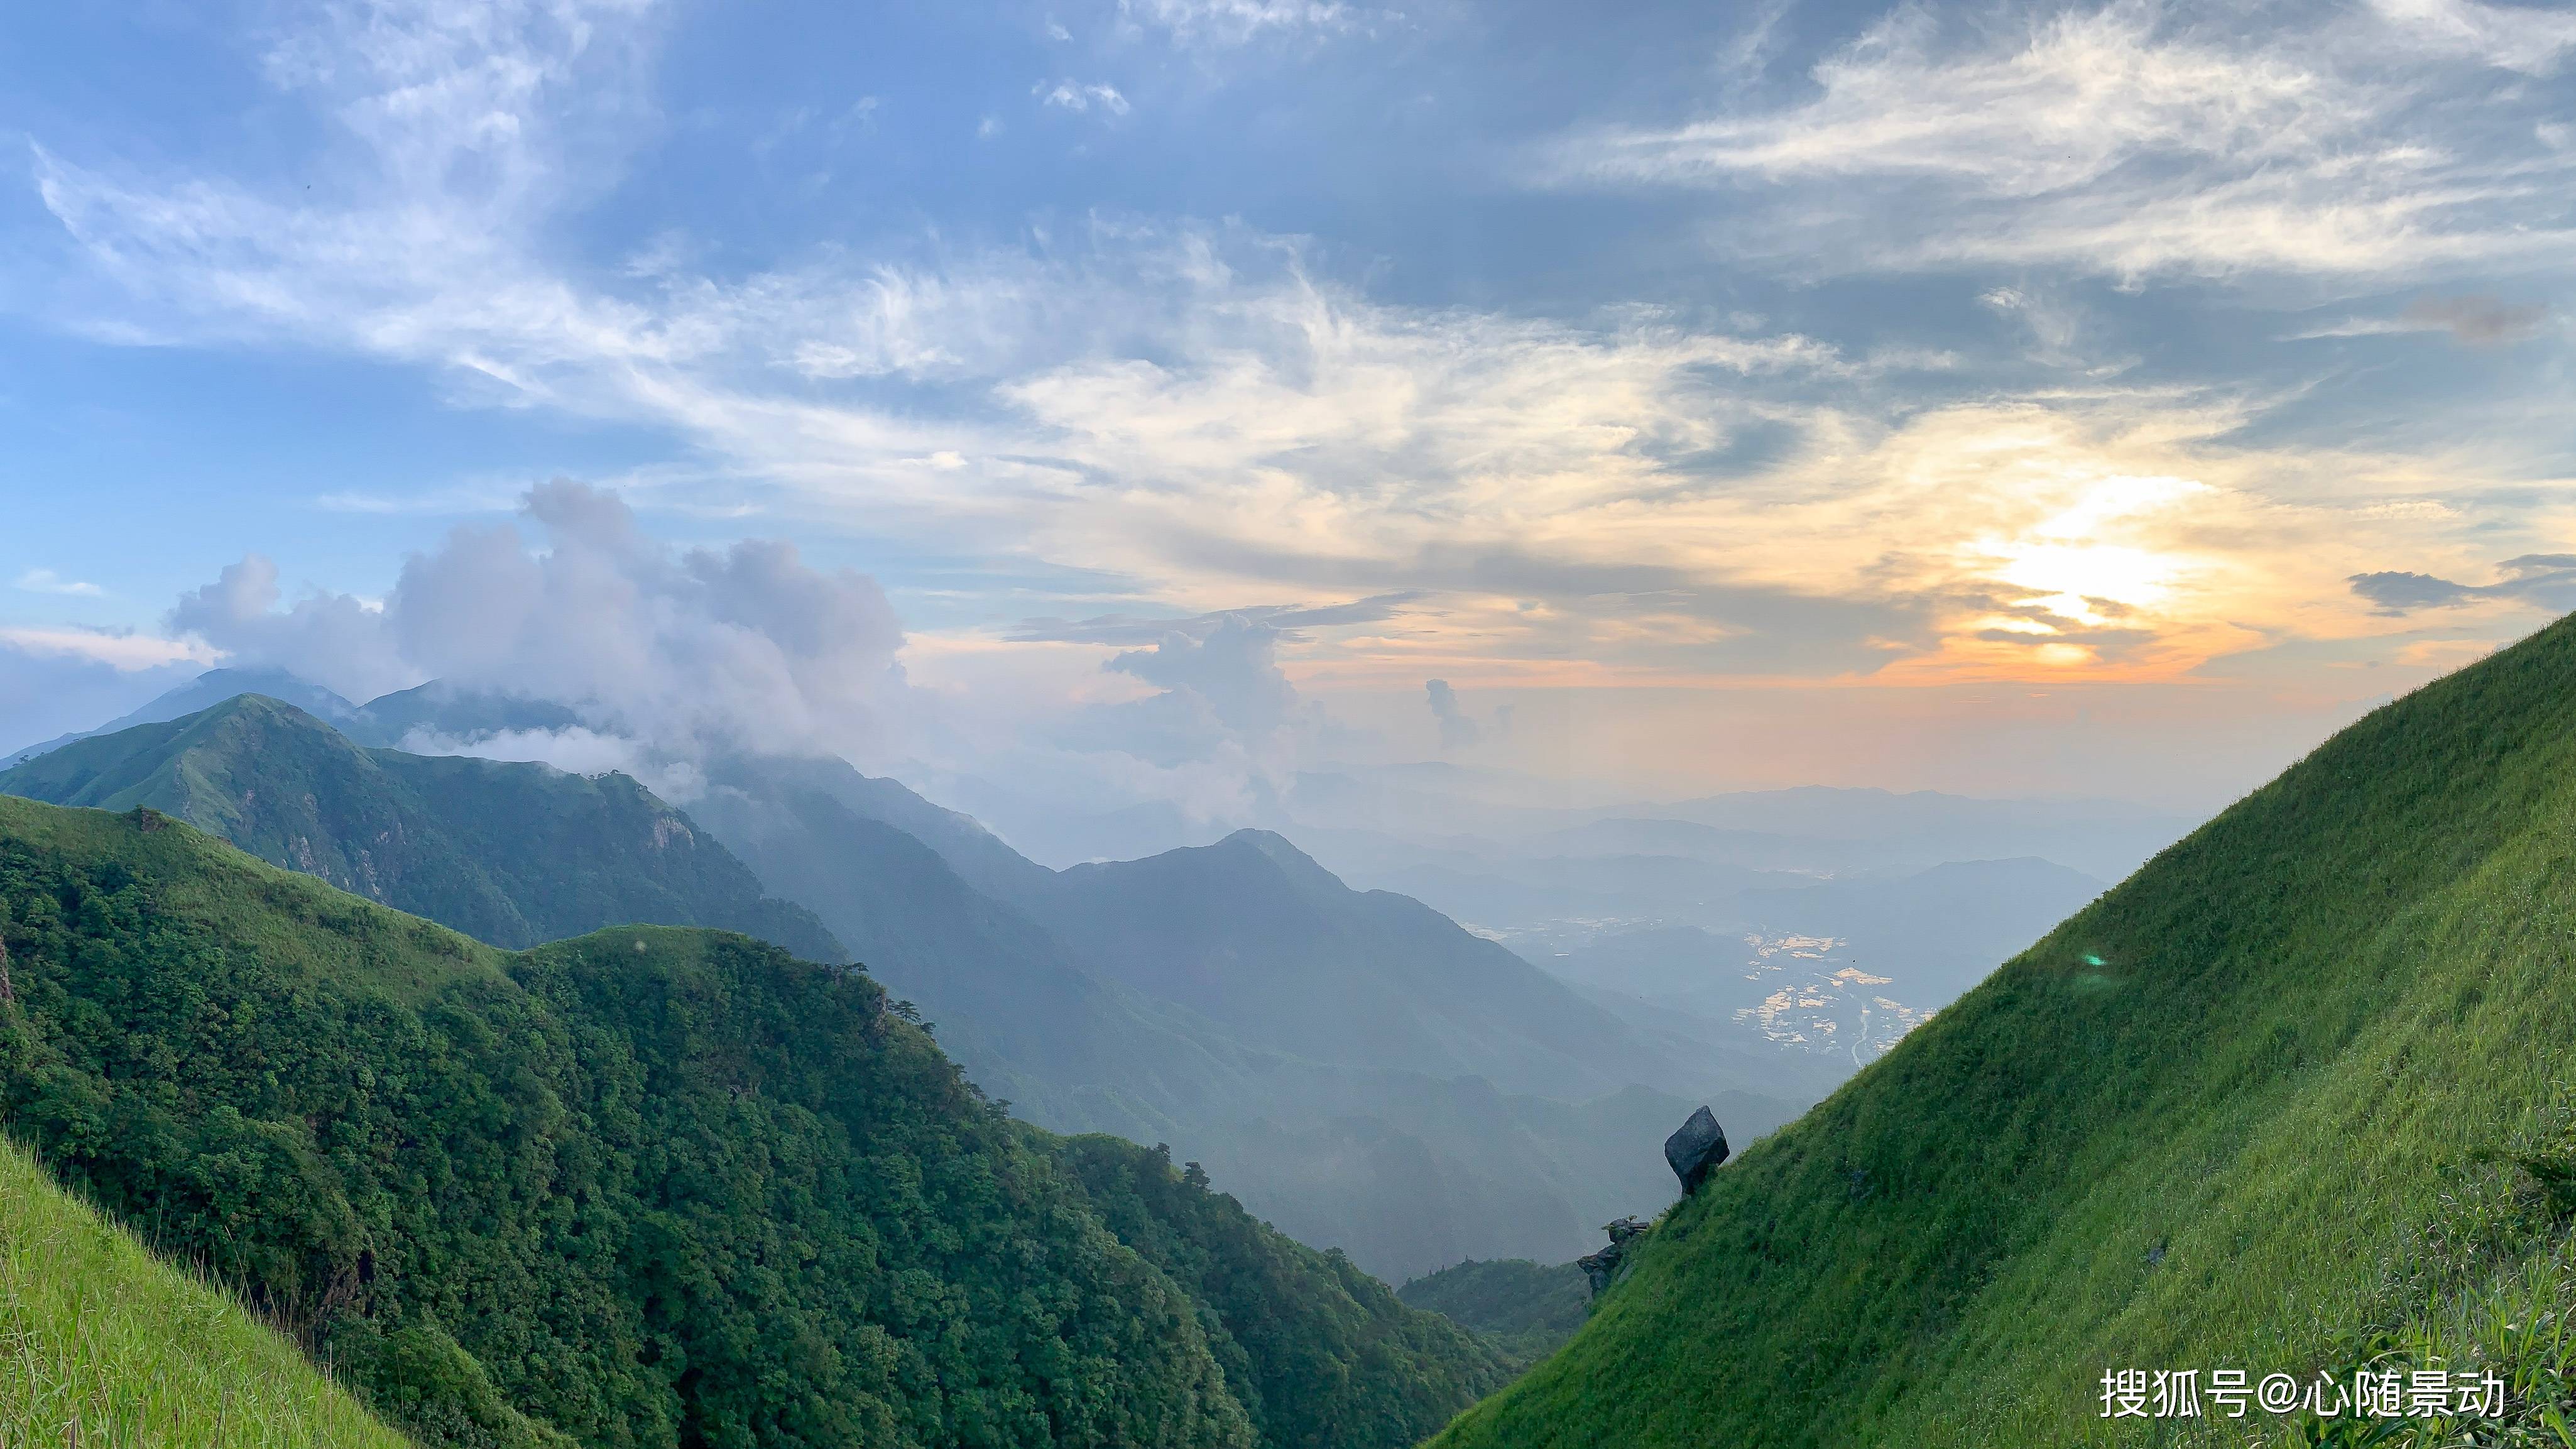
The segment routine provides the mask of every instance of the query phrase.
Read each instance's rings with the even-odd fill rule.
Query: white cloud
[[[94,583],[63,578],[52,569],[34,568],[23,572],[14,584],[17,589],[30,592],[81,597],[103,597],[105,591]]]
[[[2554,73],[2565,56],[2576,51],[2576,13],[2534,6],[2498,6],[2471,0],[2372,0],[2372,8],[2386,18],[2407,44],[2432,47],[2500,68],[2541,76]]]
[[[2285,340],[2299,340],[2421,333],[2445,333],[2464,346],[2491,347],[2523,341],[2538,335],[2549,311],[2538,303],[2508,303],[2491,296],[2419,297],[2394,317],[2357,317],[2293,334]]]
[[[2042,388],[1926,402],[1888,377],[1942,358],[1896,348],[1857,359],[1815,338],[1639,308],[1570,321],[1385,303],[1316,272],[1303,245],[1242,228],[1088,218],[1020,248],[818,253],[751,274],[712,275],[663,247],[648,268],[582,269],[546,239],[564,196],[617,169],[613,121],[642,107],[630,74],[648,16],[608,7],[486,11],[473,45],[445,11],[378,9],[366,46],[333,29],[283,79],[317,100],[367,164],[330,177],[318,202],[284,182],[161,176],[41,155],[43,194],[85,258],[123,290],[93,318],[143,334],[293,342],[439,370],[473,398],[671,429],[745,502],[819,531],[842,525],[953,557],[1077,567],[1112,590],[1203,613],[1258,599],[1430,591],[1416,618],[1350,625],[1365,648],[1269,659],[1269,668],[1400,681],[1411,721],[1425,677],[1485,687],[1468,662],[1556,682],[2025,669],[2043,644],[2055,669],[2119,660],[2173,672],[2247,642],[2246,618],[2317,634],[2352,626],[2341,583],[2396,540],[2313,506],[2330,481],[2394,497],[2496,469],[2491,461],[2250,452],[2242,431],[2264,401],[2236,389],[2104,384],[2080,315],[2045,276],[1991,292],[2056,370]],[[2113,270],[2382,264],[2504,244],[2409,185],[2503,186],[2451,154],[2390,139],[2403,85],[2348,73],[2338,53],[2239,47],[2127,8],[1968,45],[1893,23],[1835,60],[1800,106],[1609,149],[1642,178],[1772,177],[1789,188],[1928,183],[1908,254],[2075,260]],[[449,675],[594,702],[603,732],[809,740],[863,735],[901,636],[856,582],[755,552],[728,583],[729,555],[664,555],[563,497],[543,555],[514,534],[458,534],[371,613],[339,595],[283,603],[273,571],[250,559],[182,607],[210,645],[321,670],[326,682]],[[852,624],[853,652],[805,657],[776,629],[726,620],[716,601],[796,594]],[[1242,747],[1214,694],[1167,684],[1162,755]],[[2197,484],[2126,512],[2095,506],[2141,477]],[[2093,569],[2127,597],[2056,586]],[[2309,550],[2286,572],[2246,563],[2273,550]],[[2338,263],[2317,238],[2341,226],[2354,250]],[[2496,515],[2480,508],[2445,526],[2465,538]]]
[[[178,663],[211,664],[221,657],[218,651],[197,640],[164,638],[136,633],[70,627],[0,626],[0,645],[26,654],[90,661],[124,672],[150,670]]]
[[[234,660],[281,666],[359,700],[436,677],[460,688],[557,701],[578,710],[597,735],[648,741],[660,750],[688,755],[710,748],[873,753],[882,745],[886,707],[903,694],[900,627],[874,582],[852,572],[812,569],[783,541],[745,541],[724,550],[673,551],[644,538],[622,499],[562,481],[530,490],[523,513],[544,530],[551,549],[533,552],[514,526],[456,529],[439,549],[410,558],[390,596],[377,608],[344,594],[315,593],[280,609],[275,565],[254,555],[181,600],[171,626]],[[549,762],[581,756],[596,740],[553,738]]]
[[[1745,243],[1843,268],[1993,263],[2069,265],[2132,279],[2160,272],[2376,274],[2481,262],[2561,267],[2574,241],[2561,211],[2568,161],[2497,124],[2546,101],[2498,99],[2482,73],[2445,62],[2548,65],[2569,45],[2566,18],[2443,0],[2382,4],[2383,23],[2299,10],[2270,32],[2241,30],[2253,12],[2189,13],[2135,1],[1980,29],[1907,6],[1814,67],[1815,95],[1788,108],[1724,113],[1677,126],[1596,130],[1569,137],[1553,149],[1547,174],[1556,183],[1769,189],[1772,204],[1736,236]]]
[[[1050,83],[1042,79],[1032,87],[1032,95],[1038,96],[1044,105],[1084,114],[1097,106],[1105,114],[1124,116],[1131,110],[1130,102],[1113,86],[1106,83],[1086,83],[1067,78]]]
[[[1120,13],[1129,20],[1163,29],[1182,42],[1201,41],[1223,45],[1240,45],[1266,33],[1332,33],[1352,28],[1358,21],[1352,9],[1334,0],[1120,0]]]

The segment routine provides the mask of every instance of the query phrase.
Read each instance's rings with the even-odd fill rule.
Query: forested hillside
[[[10,968],[0,1027],[0,1121],[54,1171],[174,1258],[201,1264],[330,1361],[378,1410],[432,1443],[737,1444],[1243,1444],[1320,1442],[1270,1437],[1267,1384],[1295,1373],[1257,1313],[1218,1295],[1232,1272],[1273,1274],[1278,1302],[1305,1301],[1338,1274],[1219,1207],[1176,1174],[1097,1194],[1143,1242],[1161,1205],[1233,1225],[1196,1261],[1125,1245],[1057,1148],[1003,1117],[861,971],[806,963],[739,935],[627,927],[512,955],[258,862],[159,813],[68,810],[0,798],[0,930]],[[1387,1300],[1394,1327],[1326,1366],[1370,1429],[1335,1444],[1410,1444],[1495,1379],[1491,1358],[1465,1334]]]
[[[1669,1215],[1570,1345],[1438,1439],[1440,1447],[2147,1443],[2148,1425],[2102,1419],[2101,1375],[2117,1368],[2350,1376],[2356,1369],[2496,1372],[2511,1388],[2510,1426],[2422,1416],[2398,1425],[2342,1423],[2321,1441],[2283,1418],[2250,1427],[2308,1443],[2564,1443],[2576,1260],[2568,1229],[2576,1171],[2576,808],[2576,623],[2566,622],[2369,715],[2069,920],[1789,1129],[1751,1147]],[[2240,1444],[2249,1425],[2208,1419],[2153,1425],[2165,1442]]]
[[[1586,1273],[1577,1263],[1543,1265],[1527,1260],[1469,1261],[1408,1281],[1397,1292],[1404,1303],[1436,1313],[1482,1336],[1516,1366],[1524,1366],[1553,1352],[1575,1333],[1586,1320],[1592,1295]]]

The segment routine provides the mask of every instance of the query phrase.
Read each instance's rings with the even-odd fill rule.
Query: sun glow
[[[2022,602],[2047,604],[2055,612],[2074,619],[2089,616],[2095,611],[2087,601],[2097,599],[2132,607],[2150,606],[2164,599],[2183,564],[2179,559],[2145,548],[2118,544],[2010,543],[1988,546],[2005,561],[1994,577],[2043,597]],[[2071,610],[2055,607],[2057,602],[2073,598],[2078,608]]]

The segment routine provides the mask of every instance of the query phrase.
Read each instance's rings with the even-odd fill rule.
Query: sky
[[[2452,0],[2114,5],[1570,4],[1229,0],[841,5],[688,0],[146,0],[30,11],[0,36],[0,746],[90,725],[212,664],[282,664],[358,699],[437,676],[583,703],[603,735],[683,747],[829,748],[876,769],[1228,818],[1301,769],[1432,758],[1567,790],[1682,794],[1803,783],[2127,799],[2205,810],[2256,784],[2347,720],[2576,606],[2576,410],[2568,406],[2576,211],[2576,10]]]

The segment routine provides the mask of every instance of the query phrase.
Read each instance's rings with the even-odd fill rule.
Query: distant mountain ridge
[[[284,701],[343,728],[359,720],[360,708],[337,694],[283,670],[267,668],[217,668],[159,696],[135,710],[92,729],[66,734],[0,758],[0,769],[11,767],[84,739],[115,733],[137,726],[172,721],[246,694],[260,694]]]
[[[145,803],[223,834],[257,854],[511,946],[631,920],[731,926],[827,961],[852,956],[925,1015],[974,1079],[1043,1126],[1173,1144],[1260,1211],[1310,1243],[1343,1245],[1369,1268],[1397,1278],[1467,1256],[1571,1256],[1605,1218],[1652,1208],[1672,1192],[1653,1147],[1698,1100],[1716,1100],[1742,1137],[1792,1118],[1799,1103],[1768,1094],[1754,1072],[1710,1075],[1663,1037],[1630,1025],[1504,951],[1406,898],[1353,891],[1280,836],[1255,832],[1167,856],[1054,872],[1023,857],[972,819],[836,760],[719,758],[705,762],[704,791],[676,808],[622,775],[574,776],[536,765],[363,748],[306,713],[237,699],[200,716],[78,742],[0,775],[0,791],[121,809]],[[358,706],[344,725],[363,737],[472,747],[504,734],[567,728],[559,706],[430,685]],[[681,855],[705,862],[688,880],[664,879]]]
[[[1281,838],[1257,832],[1140,861],[1051,871],[1022,857],[971,820],[838,761],[729,760],[709,769],[710,791],[691,808],[781,896],[810,906],[882,981],[919,1003],[972,1073],[1045,1125],[1171,1142],[1261,1213],[1305,1241],[1341,1245],[1373,1271],[1400,1276],[1475,1253],[1577,1252],[1597,1222],[1671,1195],[1653,1145],[1690,1109],[1688,1067],[1535,969],[1412,901],[1356,893]],[[1731,1119],[1755,1136],[1795,1115],[1796,1106],[1729,1082]],[[1250,982],[1279,1012],[1192,987],[1232,975]]]
[[[151,807],[224,838],[259,857],[511,949],[627,922],[715,926],[769,939],[806,959],[845,962],[847,951],[808,910],[767,896],[752,873],[683,815],[623,775],[577,776],[538,765],[365,749],[298,707],[258,694],[243,694],[175,720],[84,738],[0,773],[0,791],[50,803],[115,810]]]
[[[1041,919],[1101,974],[1188,1009],[1238,1034],[1258,1030],[1265,1042],[1308,1060],[1365,1068],[1399,1068],[1441,1078],[1480,1076],[1505,1092],[1579,1100],[1638,1084],[1678,1086],[1687,1072],[1545,973],[1406,896],[1353,890],[1273,831],[1243,830],[1212,846],[1180,849],[1138,861],[1077,865],[1059,874],[1038,907]]]

